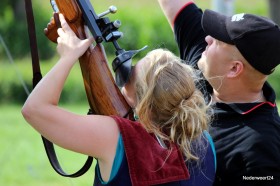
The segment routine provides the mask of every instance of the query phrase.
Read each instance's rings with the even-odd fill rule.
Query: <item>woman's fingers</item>
[[[57,32],[59,37],[57,39],[57,43],[68,42],[72,39],[76,37],[75,33],[73,32],[71,28],[66,21],[63,15],[64,14],[59,14],[59,22],[61,26],[61,27],[57,29]]]
[[[58,36],[57,41],[58,44],[61,43],[61,37],[59,37]]]
[[[86,38],[88,38],[92,37],[92,36],[89,29],[85,24],[84,27]]]
[[[59,14],[59,16],[61,27],[65,33],[72,34],[73,36],[74,33],[66,21],[63,15],[64,14]]]
[[[69,61],[73,61],[73,59],[77,59],[82,55],[84,54],[84,53],[92,43],[93,43],[94,39],[91,35],[86,39],[82,40],[78,38],[71,28],[67,23],[63,15],[59,13],[60,24],[61,22],[61,28],[57,29],[58,36],[57,41],[58,45],[57,46],[57,50],[61,57],[65,58],[71,58],[72,60]]]
[[[57,31],[57,32],[59,36],[63,36],[63,34],[65,34],[63,29],[62,28],[58,28]]]

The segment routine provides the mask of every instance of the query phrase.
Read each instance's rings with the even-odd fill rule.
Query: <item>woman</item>
[[[210,137],[206,131],[208,127],[209,117],[208,113],[209,109],[200,93],[195,87],[194,79],[195,75],[191,67],[184,64],[170,52],[160,49],[154,50],[136,64],[132,71],[130,79],[122,89],[122,93],[131,107],[135,109],[135,113],[138,117],[138,121],[132,121],[115,116],[87,115],[78,115],[64,110],[58,106],[59,98],[66,79],[72,67],[78,59],[93,42],[93,38],[82,40],[78,39],[66,22],[64,17],[60,15],[62,28],[58,29],[57,50],[60,56],[59,61],[40,82],[32,92],[23,107],[22,112],[23,116],[39,133],[52,142],[66,149],[94,157],[97,159],[96,171],[94,185],[174,185],[212,185],[215,172],[215,157]]]

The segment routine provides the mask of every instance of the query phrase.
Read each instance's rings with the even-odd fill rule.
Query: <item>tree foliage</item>
[[[111,20],[118,19],[123,23],[120,29],[120,31],[124,33],[124,37],[118,40],[119,42],[124,49],[128,50],[141,48],[145,45],[149,45],[150,48],[165,47],[176,53],[177,49],[172,32],[164,16],[160,13],[153,14],[151,20],[151,15],[147,14],[143,14],[139,18],[139,13],[143,10],[135,11],[128,9],[120,11],[114,16],[108,16]],[[22,58],[30,53],[25,8],[24,0],[0,0],[0,6],[4,10],[0,12],[0,33],[11,51],[14,58]],[[55,53],[55,45],[46,38],[43,31],[52,15],[51,5],[45,9],[45,5],[48,5],[48,2],[32,1],[35,20],[36,31],[39,54],[40,59],[50,59]],[[114,55],[115,52],[112,44],[103,43],[109,55]],[[4,52],[0,44],[0,55]]]
[[[14,58],[20,58],[24,57],[30,53],[29,42],[29,38],[28,33],[26,16],[25,9],[25,4],[23,0],[12,0],[14,1],[6,0],[0,0],[0,6],[2,10],[0,13],[0,33],[2,37],[10,50]],[[37,40],[39,54],[41,59],[48,59],[53,56],[54,52],[54,47],[52,43],[48,42],[46,37],[44,36],[43,31],[49,19],[51,14],[44,9],[40,8],[37,1],[33,1],[33,10],[35,19]],[[0,46],[0,51],[1,57],[4,51],[2,46]]]

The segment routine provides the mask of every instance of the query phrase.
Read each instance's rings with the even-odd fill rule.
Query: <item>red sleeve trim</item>
[[[188,5],[193,4],[195,3],[192,1],[191,1],[187,3],[182,7],[181,6],[181,10],[180,8],[179,10],[175,16],[173,21],[172,22],[172,26],[174,29],[174,24],[176,19],[182,10],[188,6]]]

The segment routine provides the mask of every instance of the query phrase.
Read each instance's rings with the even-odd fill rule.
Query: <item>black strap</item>
[[[42,76],[40,68],[39,59],[38,55],[36,34],[34,18],[32,9],[32,5],[31,0],[25,0],[25,4],[26,14],[27,18],[28,30],[30,45],[32,61],[33,77],[33,89],[42,78]]]
[[[85,163],[81,169],[74,173],[70,174],[65,173],[61,167],[59,162],[58,161],[53,144],[53,143],[49,141],[45,138],[42,135],[42,138],[46,152],[46,153],[51,164],[53,168],[56,172],[62,176],[67,177],[72,177],[72,178],[81,176],[82,175],[88,171],[88,170],[91,166],[93,159],[92,157],[88,156],[88,157]]]
[[[31,51],[32,60],[33,78],[33,89],[37,85],[42,78],[39,61],[36,38],[35,25],[31,0],[25,0],[25,6],[27,19],[28,29],[29,38]],[[75,173],[71,174],[68,174],[63,171],[58,161],[55,151],[53,143],[47,140],[47,139],[42,136],[43,143],[49,160],[52,166],[57,173],[65,177],[78,177],[82,175],[86,172],[87,172],[91,165],[93,160],[93,158],[89,156],[88,157],[83,167]]]

